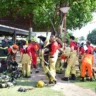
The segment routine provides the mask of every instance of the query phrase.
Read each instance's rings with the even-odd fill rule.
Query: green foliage
[[[54,16],[54,13],[55,5],[52,0],[45,0],[45,2],[43,2],[40,6],[36,6],[38,7],[34,10],[34,22],[36,25],[36,30],[41,30],[44,29],[42,30],[50,29],[51,26],[50,19],[52,20]]]
[[[96,29],[95,29],[90,33],[88,34],[87,39],[88,40],[93,44],[95,44],[96,46]]]
[[[85,25],[85,24],[91,20],[92,20],[92,16],[91,12],[92,12],[90,8],[91,3],[90,0],[78,0],[74,2],[73,2],[71,6],[71,8],[67,16],[68,16],[67,23],[67,24],[70,30],[71,29],[74,28],[72,29],[80,28]]]
[[[61,12],[60,13],[59,8],[66,6],[70,6],[70,9],[67,15],[67,29],[73,29],[80,28],[85,25],[85,24],[91,20],[92,20],[92,14],[91,14],[95,9],[96,11],[96,0],[0,0],[0,15],[1,17],[10,16],[10,15],[16,19],[18,15],[28,19],[31,19],[34,23],[35,25],[35,29],[38,31],[43,30],[50,31],[50,30],[52,26],[50,20],[51,18],[51,20],[54,24],[55,28],[58,29],[59,24],[62,19]],[[58,8],[57,9],[57,4],[60,7]],[[59,12],[59,15],[56,13]]]
[[[70,36],[73,34],[69,32],[66,32],[66,43],[69,45],[70,40],[69,42],[70,39]],[[64,34],[62,34],[62,40],[64,43],[64,38],[65,38]]]

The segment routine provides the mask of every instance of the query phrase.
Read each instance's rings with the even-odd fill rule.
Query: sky
[[[93,20],[83,27],[79,30],[76,30],[72,32],[74,36],[80,38],[78,37],[84,36],[86,38],[89,32],[90,32],[94,29],[96,28],[96,12],[92,14],[93,16]]]

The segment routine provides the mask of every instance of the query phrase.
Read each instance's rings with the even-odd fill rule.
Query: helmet
[[[36,85],[39,89],[40,88],[44,87],[44,82],[41,80],[39,80]]]
[[[18,49],[18,45],[14,44],[13,47],[13,49]]]

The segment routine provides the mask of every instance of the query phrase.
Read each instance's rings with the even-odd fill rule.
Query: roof
[[[28,35],[29,33],[29,31],[27,30],[17,28],[4,25],[0,24],[0,35],[10,35],[14,34],[15,31],[17,35]]]

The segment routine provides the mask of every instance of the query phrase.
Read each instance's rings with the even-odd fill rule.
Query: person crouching
[[[9,70],[13,70],[17,68],[18,65],[16,61],[16,56],[18,49],[18,45],[14,44],[12,47],[8,48],[8,58],[7,56],[8,68]]]
[[[88,76],[91,78],[88,80],[92,81],[92,66],[94,63],[94,59],[93,52],[92,48],[91,48],[89,43],[87,43],[87,46],[88,48],[85,53],[82,61],[81,68],[81,77],[82,77],[81,81],[84,81],[84,78],[86,74],[86,69],[88,72]]]

